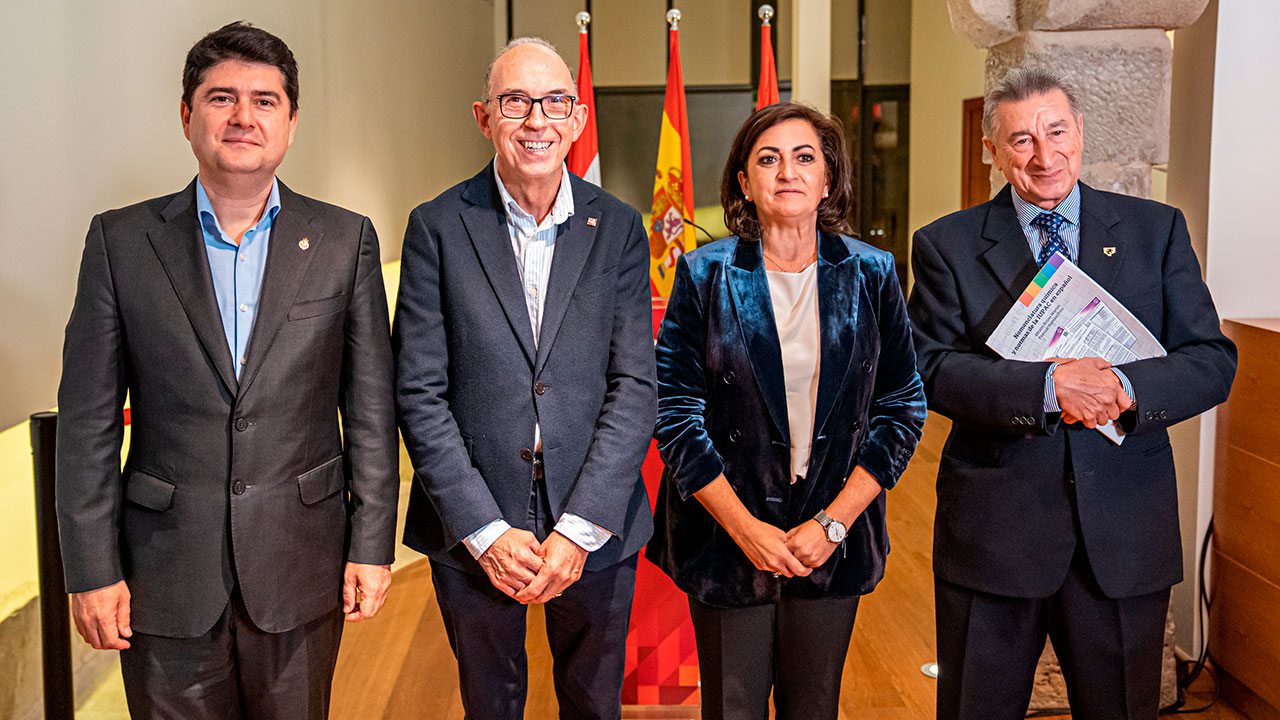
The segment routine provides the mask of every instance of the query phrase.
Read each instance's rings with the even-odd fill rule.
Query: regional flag
[[[685,94],[678,44],[678,30],[673,26],[669,31],[669,67],[657,160],[649,238],[652,293],[654,297],[668,297],[673,284],[676,260],[682,254],[697,247],[692,226],[683,222],[694,219],[692,168]]]
[[[761,33],[761,67],[757,93],[756,110],[780,102],[773,48],[771,40],[771,27],[767,20],[762,24]]]
[[[568,171],[597,186],[601,185],[596,113],[588,47],[588,35],[585,22],[581,26],[579,34],[580,57],[577,83],[578,103],[589,109],[586,125],[578,139],[572,144],[567,159]]]

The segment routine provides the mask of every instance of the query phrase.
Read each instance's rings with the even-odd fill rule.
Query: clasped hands
[[[581,577],[588,552],[555,530],[541,544],[530,531],[512,528],[505,531],[479,558],[479,562],[494,586],[508,596],[523,604],[544,603],[556,597]]]
[[[785,532],[778,527],[751,517],[739,527],[730,530],[731,536],[754,566],[759,570],[787,577],[803,577],[809,575],[813,569],[824,564],[838,545],[827,540],[825,529],[815,520],[810,519]]]
[[[1078,359],[1050,358],[1052,362],[1060,363],[1053,373],[1054,390],[1061,412],[1061,420],[1065,423],[1082,423],[1085,427],[1094,428],[1115,420],[1134,403],[1125,391],[1111,364],[1097,356]]]

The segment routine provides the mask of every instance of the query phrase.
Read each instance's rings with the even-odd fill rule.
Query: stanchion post
[[[42,661],[45,720],[73,720],[75,712],[72,677],[70,616],[62,564],[55,499],[57,413],[41,412],[30,416],[30,429],[33,460],[39,582],[39,597],[42,638]]]

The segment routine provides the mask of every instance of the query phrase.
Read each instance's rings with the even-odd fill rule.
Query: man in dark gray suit
[[[526,690],[525,611],[528,603],[544,603],[561,718],[617,718],[637,553],[652,532],[650,509],[639,471],[656,415],[655,369],[649,294],[647,238],[638,212],[567,172],[563,159],[585,124],[587,109],[576,103],[572,74],[554,49],[541,40],[513,40],[490,68],[484,99],[473,105],[478,126],[494,144],[497,157],[477,175],[413,210],[408,222],[394,332],[398,419],[415,471],[404,542],[430,556],[434,584],[451,646],[458,660],[463,703],[469,718],[522,718]]]
[[[235,22],[207,35],[189,51],[184,72],[181,119],[199,166],[199,176],[181,192],[99,215],[91,223],[83,255],[76,301],[66,332],[58,440],[58,509],[68,589],[78,631],[95,648],[120,650],[126,693],[133,717],[228,718],[325,718],[342,623],[376,615],[390,582],[398,485],[388,318],[376,236],[368,219],[292,192],[274,177],[297,128],[297,65],[284,41],[257,28]],[[131,443],[123,474],[120,465],[125,394],[131,399]]]

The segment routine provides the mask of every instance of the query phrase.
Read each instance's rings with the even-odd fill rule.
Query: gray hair
[[[485,73],[483,89],[479,99],[486,103],[489,99],[489,85],[493,69],[499,59],[510,50],[523,45],[534,45],[544,48],[563,60],[555,46],[549,42],[539,37],[519,37],[508,42],[494,57]],[[571,81],[577,81],[571,68],[570,77]]]
[[[990,140],[995,141],[995,117],[998,106],[1006,102],[1017,102],[1056,90],[1062,92],[1067,100],[1072,114],[1079,123],[1081,117],[1075,89],[1062,74],[1052,70],[1043,68],[1022,66],[1011,69],[1000,82],[987,91],[984,98],[982,125],[983,135]]]

